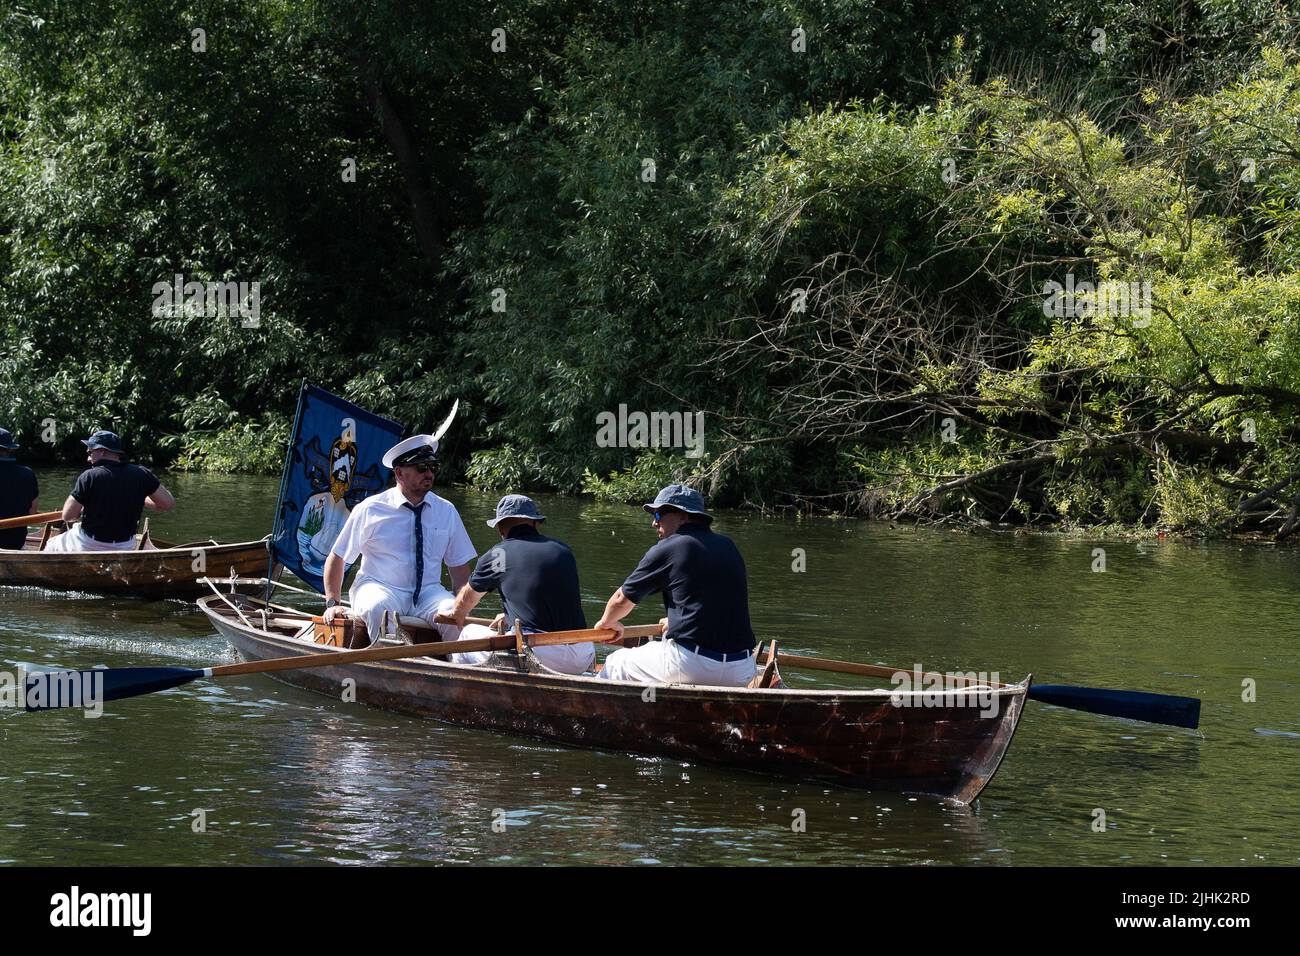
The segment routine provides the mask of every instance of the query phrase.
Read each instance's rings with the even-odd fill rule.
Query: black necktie
[[[412,600],[414,604],[418,604],[422,584],[424,563],[423,546],[422,511],[427,503],[423,501],[417,506],[404,502],[404,506],[415,513],[415,586]]]

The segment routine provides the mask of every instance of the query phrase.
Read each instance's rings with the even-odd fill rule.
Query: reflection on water
[[[1,861],[27,863],[457,862],[634,864],[1293,863],[1300,859],[1298,664],[1292,616],[1298,557],[1292,550],[1219,544],[1096,542],[1054,537],[980,536],[860,523],[722,515],[718,527],[737,538],[749,564],[754,626],[790,651],[900,665],[999,671],[1003,678],[1142,689],[1204,698],[1201,732],[1108,719],[1031,703],[999,774],[974,809],[953,809],[930,800],[851,791],[667,760],[587,751],[446,726],[324,698],[256,676],[201,683],[110,706],[104,718],[0,711]],[[197,665],[231,659],[227,646],[188,605],[0,588],[0,661],[52,665]],[[575,546],[590,619],[654,539],[640,510],[539,496],[550,532]],[[268,533],[277,485],[273,479],[164,476],[181,506],[151,522],[158,537],[243,539]],[[496,497],[441,489],[458,504],[480,551],[494,539],[484,524]],[[786,670],[789,683],[820,687],[859,686],[853,677]],[[74,474],[42,473],[42,506],[58,506]],[[1107,572],[1091,572],[1094,547],[1107,549]],[[648,603],[631,620],[651,623],[662,613]],[[805,549],[807,572],[792,571],[794,548]],[[1257,702],[1241,699],[1245,679],[1256,682]],[[1106,810],[1107,830],[1092,830],[1095,808]]]

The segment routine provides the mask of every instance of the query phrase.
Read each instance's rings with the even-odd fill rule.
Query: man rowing
[[[432,492],[437,439],[429,435],[417,435],[399,442],[384,454],[383,465],[393,469],[397,485],[363,500],[352,509],[325,562],[323,575],[326,599],[325,621],[329,622],[347,613],[340,604],[345,567],[361,555],[363,561],[350,590],[351,614],[364,622],[372,644],[381,638],[385,610],[394,629],[399,615],[417,616],[440,630],[444,640],[455,640],[460,629],[452,625],[436,625],[434,618],[451,611],[455,597],[441,584],[442,566],[446,565],[454,590],[466,585],[476,552],[454,505]]]
[[[600,678],[655,683],[682,683],[744,687],[756,674],[753,654],[756,642],[749,618],[746,568],[733,540],[711,530],[712,516],[706,512],[702,496],[694,489],[678,483],[662,488],[654,502],[642,506],[650,514],[659,539],[608,602],[596,629],[613,628],[617,633],[609,642],[622,640],[622,619],[645,598],[660,591],[667,611],[665,639],[615,651],[606,659]]]
[[[46,550],[58,552],[132,550],[136,548],[135,534],[144,508],[164,512],[172,510],[176,500],[149,469],[126,461],[120,437],[111,431],[99,430],[81,442],[87,447],[88,463],[91,467],[81,473],[63,507],[62,516],[70,529],[49,541]]]
[[[19,447],[8,429],[0,428],[0,519],[36,513],[39,490],[36,476],[30,468],[17,462],[13,454]],[[0,549],[21,550],[26,544],[27,527],[16,527],[0,530]]]
[[[459,590],[451,615],[463,628],[460,640],[493,636],[496,629],[472,624],[465,627],[465,619],[488,591],[500,591],[504,611],[503,619],[509,630],[517,619],[524,633],[584,629],[587,623],[582,609],[576,560],[570,548],[563,542],[541,534],[537,526],[546,519],[528,496],[514,494],[504,496],[497,505],[495,517],[485,523],[499,533],[502,541],[481,556],[467,584]],[[583,674],[594,665],[594,644],[588,642],[579,644],[536,647],[531,652],[546,667],[565,674]],[[480,664],[488,662],[492,652],[482,651],[451,656],[455,663]]]

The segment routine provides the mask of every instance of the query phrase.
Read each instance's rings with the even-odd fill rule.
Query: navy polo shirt
[[[140,520],[145,499],[159,487],[160,483],[150,470],[134,464],[106,460],[80,474],[70,495],[83,506],[82,527],[87,534],[101,542],[121,542],[133,538]]]
[[[652,546],[622,586],[623,595],[637,604],[653,593],[662,592],[668,619],[668,636],[674,639],[690,640],[717,652],[730,653],[752,650],[756,642],[749,618],[746,569],[738,548],[729,537],[712,531],[702,522],[686,522],[676,532]]]
[[[18,463],[11,458],[2,458],[0,462],[0,519],[29,514],[33,501],[38,497],[38,484],[34,472],[26,466]],[[19,527],[0,530],[0,548],[18,550],[24,547],[28,528]]]
[[[507,537],[481,555],[469,580],[469,585],[477,592],[500,591],[507,623],[512,628],[516,617],[524,630],[533,632],[582,629],[587,627],[581,604],[577,566],[573,553],[565,543],[544,536],[533,526],[521,524],[510,529]]]

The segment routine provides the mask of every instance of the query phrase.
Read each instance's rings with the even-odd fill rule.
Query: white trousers
[[[748,657],[726,662],[717,661],[681,647],[673,640],[653,640],[638,647],[617,649],[607,657],[599,676],[605,679],[634,681],[644,683],[689,684],[724,686],[744,686],[756,676],[755,656],[751,653]]]
[[[390,613],[390,630],[396,628],[397,622],[392,615],[404,615],[422,618],[439,631],[443,640],[456,640],[460,631],[455,625],[437,624],[433,620],[438,613],[449,613],[454,604],[454,596],[435,581],[422,586],[419,604],[413,604],[411,591],[391,587],[359,573],[349,593],[352,615],[364,620],[372,645],[381,637],[384,612]]]
[[[101,542],[91,537],[83,531],[81,523],[76,521],[70,530],[48,540],[45,550],[51,552],[108,551],[130,551],[135,549],[136,545],[135,537],[122,542]],[[146,550],[153,550],[152,544],[146,544]]]
[[[590,670],[594,665],[595,651],[593,642],[579,644],[536,647],[531,649],[538,661],[548,668],[563,674],[580,675]],[[477,651],[453,655],[449,658],[455,663],[477,665],[485,664],[491,658],[491,651]],[[460,634],[460,640],[478,639],[496,636],[496,632],[484,625],[468,624]]]

